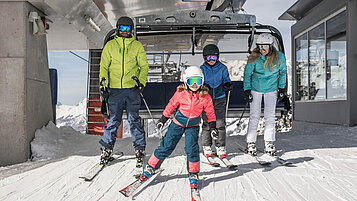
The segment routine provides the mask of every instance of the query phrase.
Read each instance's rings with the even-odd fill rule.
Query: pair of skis
[[[153,181],[163,170],[164,169],[158,169],[149,179],[145,180],[144,181],[140,179],[140,176],[133,182],[124,188],[120,190],[120,194],[121,193],[126,197],[131,197],[138,193],[139,192]]]
[[[247,150],[240,145],[238,145],[238,147],[240,151],[253,157],[260,165],[265,166],[270,166],[272,161],[277,161],[281,166],[285,166],[293,164],[292,163],[292,162],[281,158],[278,156],[273,156],[269,154],[267,154],[263,151],[259,149],[258,150],[259,154],[260,153],[259,157],[258,155],[254,156],[255,155],[248,154]],[[262,158],[265,157],[270,158],[270,160],[266,160]]]
[[[234,164],[229,160],[225,157],[224,158],[220,158],[215,155],[211,155],[213,156],[206,156],[206,158],[211,166],[216,167],[220,167],[220,164],[216,161],[216,157],[217,158],[222,161],[223,164],[229,169],[233,169],[237,168],[237,165]]]
[[[127,186],[120,190],[120,193],[124,195],[125,197],[129,197],[131,198],[138,193],[147,186],[153,181],[154,181],[157,176],[159,176],[159,174],[164,170],[160,168],[148,179],[144,181],[140,179],[140,177],[138,178],[133,182]],[[201,201],[201,199],[199,189],[191,189],[191,201]]]
[[[112,156],[114,160],[111,161],[107,163],[102,164],[98,163],[91,168],[85,175],[78,177],[84,179],[86,181],[92,181],[106,166],[110,165],[111,162],[116,160],[123,156],[124,155],[123,152],[119,152],[121,153],[115,154]]]
[[[292,163],[291,161],[283,159],[278,156],[273,156],[269,154],[266,154],[263,150],[257,149],[258,151],[266,155],[276,161],[282,166],[284,166],[291,165]]]

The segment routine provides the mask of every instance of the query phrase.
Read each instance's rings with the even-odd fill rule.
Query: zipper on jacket
[[[214,80],[215,75],[214,77],[213,67],[211,67],[211,72],[213,79],[213,85],[215,85],[215,78]],[[215,91],[213,87],[211,85],[212,89],[212,93],[213,91],[212,95],[213,95],[212,99],[216,98],[215,97]]]
[[[194,95],[193,91],[192,93],[191,91],[192,96],[191,97],[191,103],[189,111],[190,111],[189,114],[189,116],[185,127],[187,127],[189,122],[192,110],[193,101]]]
[[[122,71],[121,84],[121,88],[123,88],[123,83],[124,69],[124,62],[125,48],[125,39],[123,36],[123,55],[122,59],[123,57],[122,62]]]

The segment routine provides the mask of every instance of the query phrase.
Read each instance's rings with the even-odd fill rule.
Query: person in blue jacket
[[[275,115],[276,103],[280,101],[285,96],[286,74],[286,62],[285,55],[281,52],[276,50],[273,46],[274,39],[272,35],[268,33],[261,33],[258,37],[256,42],[257,46],[249,57],[244,70],[244,87],[246,99],[250,104],[250,116],[248,125],[247,142],[247,150],[249,154],[256,155],[257,153],[255,142],[257,138],[257,129],[261,113],[261,106],[262,98],[264,95],[264,120],[265,122],[264,137],[265,152],[271,155],[276,155],[275,140]]]
[[[200,67],[204,75],[204,80],[205,84],[209,89],[209,93],[213,99],[213,103],[216,116],[216,124],[218,131],[217,136],[211,136],[208,122],[207,117],[205,113],[202,114],[203,121],[202,128],[202,142],[203,152],[206,157],[212,156],[212,139],[216,140],[215,141],[215,145],[217,154],[220,158],[226,158],[226,121],[225,123],[226,96],[225,92],[230,91],[234,88],[230,79],[229,73],[226,65],[225,65],[219,61],[219,48],[213,44],[209,44],[204,47],[203,52],[204,63]]]

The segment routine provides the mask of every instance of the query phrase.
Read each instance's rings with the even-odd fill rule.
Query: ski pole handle
[[[102,80],[100,82],[100,86],[102,86],[105,90],[106,88],[105,79],[106,81],[105,77],[102,77]]]
[[[139,87],[140,82],[138,78],[139,77],[133,76],[132,77],[132,78],[134,81],[137,87],[138,85]]]
[[[100,86],[103,86],[103,81],[104,83],[104,87],[105,85],[105,77],[102,77],[101,81],[100,82]]]

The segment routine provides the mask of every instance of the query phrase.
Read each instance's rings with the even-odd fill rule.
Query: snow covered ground
[[[221,200],[228,201],[251,200],[357,200],[357,133],[357,127],[341,127],[294,122],[292,131],[277,134],[277,147],[282,158],[292,161],[293,165],[286,167],[280,166],[274,162],[269,168],[258,165],[253,158],[240,152],[236,144],[244,144],[244,136],[231,133],[227,140],[227,148],[230,153],[228,157],[238,166],[238,170],[230,171],[223,167],[214,168],[209,165],[202,155],[201,160],[200,186],[202,199],[206,201]],[[116,144],[115,151],[123,151],[125,156],[114,162],[103,170],[92,182],[86,182],[79,178],[83,174],[98,161],[99,147],[98,142],[101,137],[84,135],[69,128],[58,128],[52,123],[36,132],[36,137],[32,144],[35,161],[0,168],[0,200],[12,201],[19,200],[129,200],[119,193],[119,190],[135,180],[133,175],[141,171],[135,168],[134,153],[130,138],[119,139]],[[165,161],[162,166],[164,170],[162,174],[139,194],[134,198],[138,200],[189,200],[189,187],[186,168],[186,160],[184,152],[184,137],[170,158]],[[148,138],[147,155],[149,156],[159,143],[158,138]],[[262,136],[258,136],[258,147],[263,147]]]

